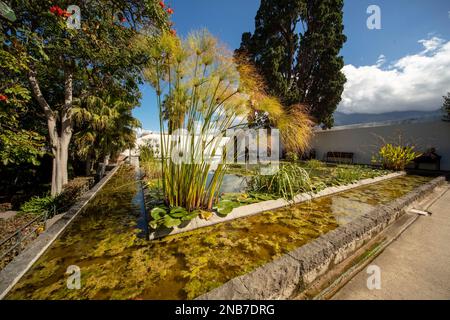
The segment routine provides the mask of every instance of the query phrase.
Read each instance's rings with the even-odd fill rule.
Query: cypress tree
[[[250,60],[255,63],[265,80],[269,89],[269,93],[280,98],[283,104],[288,107],[294,104],[301,104],[306,105],[317,123],[327,128],[333,126],[333,113],[339,104],[346,79],[341,70],[344,64],[343,57],[338,55],[346,39],[343,33],[343,0],[325,0],[321,1],[307,0],[262,0],[255,18],[255,30],[253,34],[243,33],[241,46],[236,53],[246,53]]]

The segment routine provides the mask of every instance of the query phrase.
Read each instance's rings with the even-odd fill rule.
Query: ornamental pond
[[[432,178],[417,176],[403,176],[280,209],[266,212],[151,241],[143,237],[141,210],[140,205],[135,200],[139,190],[134,180],[135,174],[133,167],[122,166],[104,187],[28,271],[7,295],[6,299],[192,299],[217,287],[235,277],[246,273],[338,227],[367,212],[377,205],[384,204],[404,195]],[[79,290],[67,288],[67,267],[77,265],[81,271],[81,286]]]

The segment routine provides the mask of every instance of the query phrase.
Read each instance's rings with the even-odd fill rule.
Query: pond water
[[[355,189],[293,206],[211,226],[149,242],[138,235],[143,231],[137,226],[140,219],[140,205],[133,200],[138,190],[133,179],[135,173],[132,168],[123,166],[84,210],[30,269],[8,295],[6,299],[192,299],[214,288],[239,275],[246,273],[267,262],[365,213],[376,205],[386,203],[405,194],[421,184],[428,182],[430,178],[415,176],[406,176]],[[66,285],[67,277],[66,270],[72,264],[81,268],[81,290],[68,289]]]
[[[233,174],[225,174],[223,178],[223,181],[219,191],[221,193],[238,193],[245,192],[246,189],[248,184],[248,179],[249,181],[250,177],[241,176]]]

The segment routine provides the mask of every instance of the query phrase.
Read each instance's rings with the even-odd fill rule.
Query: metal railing
[[[48,214],[47,213],[38,216],[22,226],[18,229],[12,234],[4,239],[0,243],[0,265],[3,265],[3,261],[9,256],[12,258],[21,252],[24,248],[23,244],[27,240],[38,235],[38,230],[41,228],[45,228],[45,222],[47,219]]]

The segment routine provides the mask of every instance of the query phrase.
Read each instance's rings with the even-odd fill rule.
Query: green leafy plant
[[[44,214],[49,216],[56,212],[58,204],[58,198],[50,196],[46,196],[44,197],[33,197],[28,201],[23,204],[20,208],[21,212],[25,213],[29,213],[37,215],[44,215]]]
[[[349,169],[345,168],[341,168],[339,167],[334,170],[332,174],[333,178],[333,185],[343,185],[350,184],[361,179],[362,177],[362,173],[360,168],[356,166],[353,168]]]
[[[372,162],[375,163],[381,164],[383,168],[397,171],[405,169],[406,165],[412,161],[416,158],[422,154],[414,151],[415,146],[408,146],[396,145],[388,143],[381,147],[377,155],[373,157]]]
[[[149,145],[145,145],[147,144],[139,146],[139,152],[140,156],[139,157],[141,162],[149,162],[154,160],[155,158],[155,152],[153,148]]]
[[[199,210],[190,212],[184,208],[180,207],[175,207],[169,208],[165,206],[157,206],[151,210],[150,215],[152,219],[149,224],[151,228],[156,229],[160,226],[163,226],[167,228],[172,228],[180,225],[183,221],[188,221],[198,216],[200,214]]]
[[[315,159],[311,159],[311,160],[306,161],[305,166],[306,168],[314,170],[320,169],[325,167],[325,165],[324,163],[320,161]]]
[[[271,175],[258,175],[251,180],[250,185],[250,190],[280,196],[291,201],[296,194],[303,192],[310,192],[313,190],[310,178],[308,172],[303,168],[295,164],[283,164],[275,174]]]
[[[217,204],[213,209],[216,210],[219,215],[224,216],[228,215],[233,209],[243,205],[246,205],[263,201],[272,200],[277,198],[277,196],[268,194],[253,192],[247,193],[231,193],[223,194]]]
[[[299,160],[299,157],[297,152],[290,151],[286,153],[286,158],[287,160],[295,162]]]
[[[35,196],[20,206],[20,211],[24,213],[30,213],[39,215],[44,214],[49,218],[56,214],[58,214],[67,211],[76,201],[82,194],[89,190],[93,183],[93,179],[86,177],[79,177],[70,181],[64,187],[63,191],[59,195],[55,196],[48,195],[40,197]]]

